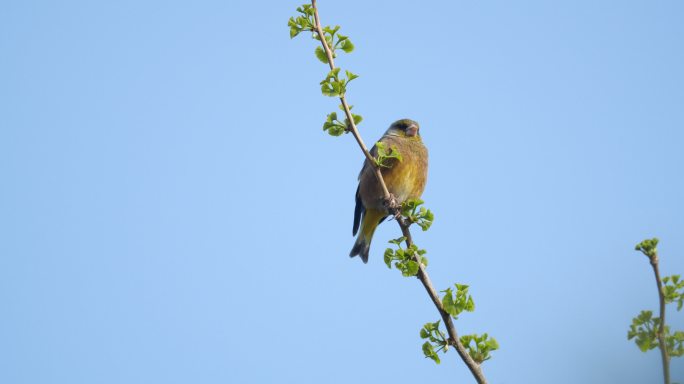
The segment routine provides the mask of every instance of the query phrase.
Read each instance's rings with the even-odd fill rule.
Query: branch
[[[473,360],[459,338],[451,316],[444,309],[440,299],[430,280],[429,276],[418,257],[414,255],[414,260],[420,265],[417,277],[423,285],[438,311],[447,329],[449,336],[448,343],[456,349],[459,355],[467,366],[478,383],[483,384],[487,383],[479,364]],[[411,234],[409,229],[410,223],[402,217],[399,207],[395,199],[389,192],[382,176],[381,170],[376,164],[374,157],[369,152],[362,139],[354,122],[344,94],[340,96],[340,101],[350,125],[349,129],[353,135],[369,163],[374,167],[376,177],[382,188],[386,205],[388,209],[396,218],[403,235],[406,239],[406,244],[409,248],[413,243]],[[321,25],[315,0],[310,0],[314,11],[315,30],[327,56],[328,62],[331,70],[335,69],[332,51],[326,41]]]
[[[656,344],[653,338],[653,332],[658,341],[657,344],[661,352],[664,384],[670,384],[670,354],[666,340],[665,309],[668,299],[663,283],[660,276],[659,267],[659,259],[657,251],[658,239],[653,238],[644,240],[635,246],[635,250],[639,251],[647,256],[653,269],[659,296],[659,310],[660,314],[659,318],[651,318],[653,312],[649,311],[643,311],[639,316],[634,319],[628,335],[628,339],[636,338],[637,344],[642,351],[653,349]],[[677,287],[678,276],[674,286],[675,294]],[[674,352],[676,356],[682,355]],[[655,327],[657,321],[657,329]],[[665,282],[670,278],[668,277]]]
[[[370,153],[363,141],[359,133],[346,100],[345,96],[343,93],[339,98],[349,124],[349,130],[352,134],[369,162],[374,168],[376,177],[381,186],[386,204],[393,212],[396,215],[398,208],[396,201],[389,192],[382,176],[380,168],[376,165],[374,157]],[[332,52],[326,41],[319,18],[318,10],[316,4],[316,0],[312,0],[311,3],[314,10],[315,32],[318,36],[327,57],[330,69],[334,70],[335,66]]]
[[[414,256],[414,260],[419,264],[419,270],[417,277],[423,285],[438,311],[446,327],[449,336],[448,341],[450,345],[454,347],[476,380],[480,384],[486,384],[487,382],[479,364],[475,362],[461,342],[459,338],[451,315],[444,310],[442,303],[437,293],[432,284],[428,274],[420,260]],[[413,243],[411,234],[409,228],[410,224],[402,217],[398,217],[397,221],[401,229],[403,235],[406,239],[406,246],[410,248]]]
[[[661,354],[663,368],[664,382],[666,384],[670,384],[670,371],[669,366],[670,358],[665,340],[664,330],[665,324],[665,308],[666,302],[664,294],[662,281],[660,276],[658,264],[659,260],[656,252],[650,258],[650,263],[653,269],[659,294],[660,314],[660,323],[657,331],[657,335],[659,343],[659,347]]]

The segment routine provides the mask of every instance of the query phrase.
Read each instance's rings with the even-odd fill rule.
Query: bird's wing
[[[369,161],[368,159],[365,159],[361,170],[358,177],[359,181],[361,179],[361,175],[370,168],[372,171],[372,166]],[[373,146],[369,152],[370,153],[372,157],[376,158],[377,156],[377,149],[376,145],[373,145]]]
[[[365,208],[363,205],[359,191],[359,187],[357,187],[355,198],[356,202],[354,214],[353,231],[354,236],[357,234],[363,214],[365,213]],[[358,179],[360,179],[362,174],[372,168],[372,166],[366,158],[359,174]],[[375,145],[370,150],[371,156],[376,157],[377,155],[377,149]]]

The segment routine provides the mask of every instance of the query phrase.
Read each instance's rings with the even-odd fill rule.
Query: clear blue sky
[[[358,383],[473,382],[453,351],[437,366],[422,357],[418,329],[439,317],[418,282],[387,269],[381,258],[387,240],[398,236],[395,223],[383,224],[376,235],[368,266],[349,258],[356,177],[363,158],[350,136],[330,138],[320,130],[326,114],[336,109],[337,101],[320,95],[318,84],[327,69],[313,57],[314,42],[303,37],[290,41],[286,24],[299,2],[209,1],[6,1],[0,3],[0,364],[1,383]],[[655,383],[661,378],[658,352],[642,354],[625,336],[632,317],[642,309],[656,308],[656,290],[647,260],[632,249],[644,237],[659,236],[663,274],[684,273],[684,4],[680,1],[500,1],[376,2],[320,0],[323,23],[340,24],[358,48],[337,63],[361,75],[350,87],[349,100],[366,119],[360,127],[367,142],[374,142],[392,121],[405,116],[419,121],[430,153],[430,176],[424,199],[437,216],[432,230],[416,234],[417,243],[428,250],[431,277],[440,290],[454,282],[469,283],[478,308],[456,322],[461,333],[490,332],[502,345],[483,369],[492,383]],[[673,360],[673,378],[684,383],[684,359]],[[673,328],[684,329],[684,311],[669,314]]]

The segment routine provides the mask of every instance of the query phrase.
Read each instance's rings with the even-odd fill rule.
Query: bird
[[[428,152],[422,141],[419,124],[411,119],[401,119],[391,124],[379,141],[385,149],[395,148],[402,158],[389,158],[381,167],[381,174],[388,190],[399,205],[407,200],[420,198],[425,188],[428,170]],[[375,173],[375,165],[366,159],[358,177],[359,182],[356,193],[356,202],[354,214],[353,231],[354,237],[360,231],[350,253],[350,257],[360,256],[364,264],[368,262],[371,241],[377,226],[389,216],[385,203],[384,193]],[[372,147],[370,154],[377,159],[378,155],[377,144]]]

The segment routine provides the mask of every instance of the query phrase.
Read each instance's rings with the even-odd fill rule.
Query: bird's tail
[[[386,216],[386,212],[378,210],[374,210],[370,209],[365,211],[361,226],[361,230],[353,247],[350,253],[350,258],[359,255],[364,263],[368,263],[370,244],[375,230],[382,219]]]

